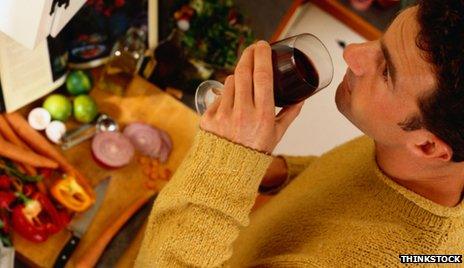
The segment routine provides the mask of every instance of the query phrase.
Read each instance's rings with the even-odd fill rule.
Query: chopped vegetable
[[[157,158],[160,154],[162,149],[162,141],[160,132],[158,130],[147,124],[141,123],[132,123],[125,127],[123,132],[124,136],[128,137],[135,148],[143,154],[149,156],[153,158]]]
[[[64,172],[75,175],[77,180],[81,186],[85,189],[86,193],[92,198],[92,203],[95,199],[95,195],[92,187],[90,186],[89,181],[84,175],[71,165],[68,161],[53,145],[48,142],[46,138],[36,131],[30,127],[26,120],[18,113],[10,113],[5,115],[6,119],[13,129],[32,149],[41,154],[50,158],[57,162]]]
[[[34,176],[30,176],[22,173],[9,161],[3,160],[0,159],[0,169],[2,169],[10,176],[19,178],[21,181],[26,182],[38,182],[42,180],[42,176],[38,175]]]
[[[46,240],[48,236],[45,226],[38,221],[34,219],[30,219],[30,216],[27,216],[25,210],[31,210],[26,208],[24,205],[19,205],[13,209],[12,218],[13,229],[22,236],[27,239],[34,242],[42,242]]]
[[[163,141],[163,146],[159,158],[162,163],[165,163],[169,157],[170,153],[172,149],[172,142],[170,137],[166,132],[162,131],[160,131],[161,137]]]
[[[9,220],[5,213],[2,213],[0,216],[0,229],[5,233],[9,233],[10,231],[10,225]]]
[[[10,221],[7,215],[6,211],[0,211],[2,212],[0,215],[0,240],[5,247],[11,247],[12,245],[11,239],[10,239],[9,235],[11,230]]]
[[[13,229],[22,236],[27,239],[34,242],[44,242],[50,235],[55,233],[64,228],[65,224],[60,215],[49,199],[43,194],[37,191],[31,198],[28,198],[21,193],[16,194],[24,202],[14,208],[12,214],[12,219]]]
[[[9,210],[10,209],[10,205],[16,200],[16,198],[15,194],[11,192],[1,191],[0,192],[0,209],[5,209]]]
[[[5,140],[10,142],[25,149],[29,149],[25,143],[18,137],[2,114],[0,114],[0,132],[5,139]],[[36,170],[33,166],[25,164],[21,164],[24,168],[28,175],[34,176],[37,174]]]
[[[22,190],[24,195],[28,197],[32,196],[36,191],[37,193],[37,186],[35,184],[27,183],[29,184],[24,184]]]
[[[45,157],[37,154],[29,150],[23,148],[12,143],[8,142],[1,138],[0,139],[0,156],[2,156],[10,159],[16,161],[38,167],[56,168],[59,166],[56,162]]]
[[[6,175],[0,175],[0,190],[10,190],[11,185],[12,183],[10,178]]]
[[[129,139],[120,133],[116,132],[108,132],[101,132],[94,136],[92,143],[92,151],[95,158],[103,164],[109,167],[121,167],[128,164],[132,159],[134,155],[134,148]]]
[[[130,139],[132,143],[138,151],[142,154],[148,156],[152,158],[158,158],[162,163],[166,162],[172,149],[172,142],[170,138],[168,133],[160,129],[155,127],[148,124],[140,123],[131,123],[124,129],[123,134]]]
[[[74,176],[67,175],[62,179],[57,181],[52,187],[50,191],[54,198],[61,204],[65,207],[73,211],[80,212],[84,211],[92,205],[93,201],[83,188],[76,180]]]
[[[51,141],[57,144],[59,144],[61,141],[62,136],[63,136],[66,131],[66,127],[64,123],[60,121],[54,120],[56,121],[52,121],[47,127],[45,131],[47,138]]]
[[[160,161],[157,159],[152,159],[148,157],[144,156],[142,156],[138,160],[142,167],[142,169],[143,173],[147,176],[150,181],[162,180],[166,181],[170,179],[171,175],[171,171],[166,167],[160,164]]]
[[[4,138],[8,141],[12,142],[12,143],[22,147],[23,148],[27,148],[27,144],[26,146],[23,141],[18,137],[9,124],[5,118],[3,114],[0,114],[0,132]]]
[[[43,130],[47,128],[51,121],[51,116],[49,112],[46,109],[42,108],[35,108],[29,113],[28,118],[28,122],[33,129],[38,130]]]

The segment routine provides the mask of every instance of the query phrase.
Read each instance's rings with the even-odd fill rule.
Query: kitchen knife
[[[155,192],[148,192],[136,199],[136,200],[119,214],[116,219],[112,221],[107,227],[105,231],[92,243],[92,247],[87,249],[83,255],[78,259],[77,258],[75,268],[82,268],[93,267],[97,264],[98,260],[108,244],[126,222],[145,204],[151,199]]]
[[[144,230],[140,230],[148,218],[152,210],[153,205],[157,195],[155,195],[146,203],[129,219],[112,239],[105,249],[98,261],[96,268],[116,267],[120,259],[125,253],[131,245],[139,232]]]
[[[110,177],[107,177],[98,184],[94,190],[96,195],[96,200],[92,207],[85,212],[75,215],[70,223],[67,228],[72,232],[72,237],[66,244],[61,251],[54,265],[55,268],[60,268],[64,267],[72,254],[76,248],[81,238],[85,233],[90,225],[93,219],[100,207],[103,201],[109,183]]]

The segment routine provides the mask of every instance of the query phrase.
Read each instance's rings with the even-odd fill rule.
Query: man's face
[[[390,146],[399,146],[404,145],[410,132],[403,131],[398,124],[404,122],[412,116],[420,114],[417,102],[419,97],[429,92],[434,88],[435,80],[431,65],[426,61],[423,53],[416,45],[416,37],[419,31],[419,26],[416,19],[417,8],[413,7],[406,10],[397,17],[380,40],[373,41],[360,44],[353,44],[346,47],[343,56],[349,67],[342,83],[338,86],[336,94],[336,101],[338,109],[359,129],[379,143]]]

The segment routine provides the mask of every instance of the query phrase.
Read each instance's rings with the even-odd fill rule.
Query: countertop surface
[[[135,77],[128,87],[124,97],[117,96],[98,89],[91,90],[91,94],[97,103],[101,112],[108,114],[120,124],[121,128],[133,122],[143,122],[157,127],[167,132],[172,140],[173,148],[166,163],[160,164],[160,168],[169,168],[173,173],[182,161],[192,142],[198,126],[198,115],[174,98],[161,91],[152,84],[139,77]],[[88,140],[62,153],[75,167],[80,169],[94,186],[103,179],[112,176],[101,206],[92,220],[91,224],[81,240],[76,250],[69,260],[70,267],[74,267],[77,260],[85,255],[97,238],[115,222],[119,215],[133,204],[135,200],[142,196],[151,196],[159,191],[168,181],[160,179],[150,179],[146,174],[146,167],[142,165],[137,153],[129,164],[121,168],[115,169],[110,169],[100,166],[93,159],[91,152],[91,141]],[[55,235],[39,245],[26,241],[17,235],[12,238],[18,256],[35,266],[46,267],[51,267],[59,252],[68,240],[70,235],[68,231],[64,230],[59,235]],[[124,253],[126,249],[135,248],[136,253],[140,242],[131,241],[135,236],[128,239],[124,245],[115,245]],[[136,256],[127,256],[132,261]],[[121,256],[117,254],[113,263]],[[150,210],[145,211],[145,218]],[[105,267],[115,267],[115,265],[109,265]]]

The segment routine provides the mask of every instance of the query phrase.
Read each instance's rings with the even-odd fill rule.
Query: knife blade
[[[133,241],[136,237],[139,231],[142,227],[145,222],[148,218],[153,206],[156,196],[155,194],[127,221],[115,235],[107,246],[105,250],[98,261],[96,268],[116,267],[120,259],[131,245]]]
[[[93,219],[100,207],[104,199],[105,195],[111,177],[107,177],[100,182],[94,189],[96,197],[94,205],[86,211],[82,213],[75,215],[70,223],[67,228],[69,230],[72,232],[72,237],[68,241],[61,251],[57,258],[53,267],[57,268],[61,268],[65,266],[68,260],[76,248],[81,238],[85,233],[90,225]]]
[[[99,258],[108,244],[114,236],[120,229],[144,204],[148,202],[155,193],[156,192],[148,192],[143,195],[139,197],[131,204],[119,214],[115,220],[111,222],[109,226],[105,230],[92,244],[92,247],[87,249],[75,262],[75,268],[81,268],[94,267],[97,263]]]

